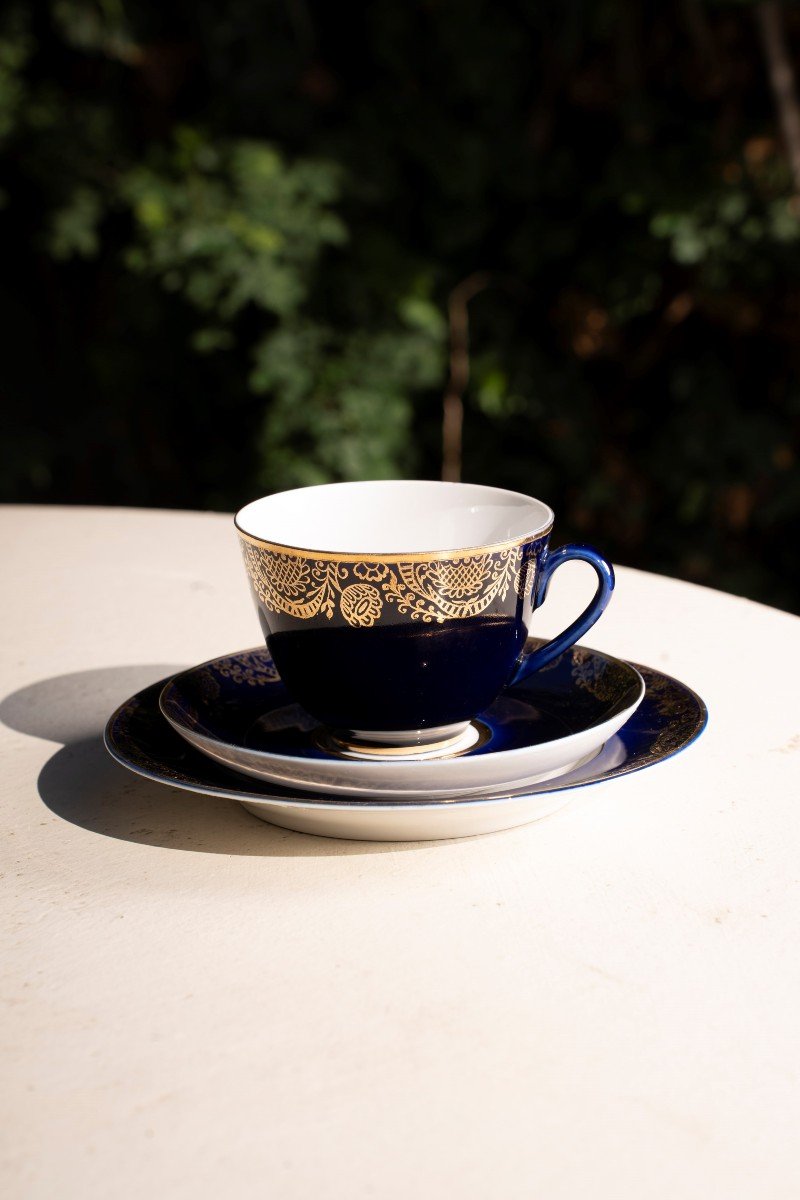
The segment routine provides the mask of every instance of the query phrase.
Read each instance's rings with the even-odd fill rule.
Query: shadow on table
[[[164,664],[106,668],[51,677],[14,692],[0,701],[0,720],[12,729],[64,745],[44,764],[37,781],[40,799],[56,816],[104,836],[171,849],[231,855],[324,857],[345,854],[370,854],[414,848],[415,844],[404,845],[336,840],[296,833],[267,824],[247,812],[235,801],[189,793],[133,775],[111,759],[102,742],[102,731],[111,712],[130,695],[182,667]]]

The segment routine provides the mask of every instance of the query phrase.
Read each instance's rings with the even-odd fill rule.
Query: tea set
[[[573,789],[652,765],[689,745],[703,730],[707,714],[701,698],[677,680],[576,644],[605,610],[614,590],[614,569],[598,551],[581,544],[549,549],[554,512],[539,499],[494,487],[429,481],[383,481],[319,485],[274,494],[245,505],[234,519],[264,644],[192,667],[133,696],[108,720],[106,747],[119,762],[139,774],[194,792],[227,796],[274,825],[327,836],[372,840],[435,840],[495,831],[535,820],[566,803]],[[532,636],[532,622],[558,566],[576,559],[590,564],[598,577],[595,595],[583,614],[549,642]]]

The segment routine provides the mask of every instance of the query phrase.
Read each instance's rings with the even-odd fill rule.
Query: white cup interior
[[[519,493],[486,486],[432,481],[373,481],[314,486],[274,494],[248,503],[236,516],[237,529],[254,538],[278,545],[313,551],[380,555],[470,549],[519,539],[545,532],[553,523],[553,511],[541,501]]]

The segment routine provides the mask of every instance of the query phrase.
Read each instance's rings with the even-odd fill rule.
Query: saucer
[[[161,693],[160,710],[178,734],[204,754],[229,768],[281,787],[348,798],[418,801],[475,797],[487,798],[551,779],[590,761],[635,712],[644,695],[644,680],[630,664],[584,647],[573,646],[552,663],[504,693],[471,724],[475,737],[465,748],[440,757],[406,755],[377,761],[341,751],[327,730],[289,697],[265,648],[248,650],[189,669],[168,682]]]
[[[236,775],[194,750],[172,730],[160,713],[158,702],[165,681],[149,686],[126,701],[109,719],[105,732],[105,744],[112,757],[136,774],[186,791],[239,801],[249,812],[270,823],[301,832],[331,837],[378,841],[407,841],[448,839],[498,831],[531,822],[567,804],[574,789],[647,768],[678,753],[696,739],[706,726],[707,714],[703,701],[684,684],[650,668],[638,667],[647,687],[641,705],[617,735],[613,736],[593,761],[552,781],[489,799],[428,800],[409,803],[382,800],[332,799],[272,787],[252,779]]]

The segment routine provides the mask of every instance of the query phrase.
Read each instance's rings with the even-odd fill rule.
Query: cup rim
[[[436,480],[392,480],[357,481],[323,484],[284,490],[253,499],[239,509],[234,516],[234,525],[241,539],[249,543],[275,553],[324,561],[378,561],[390,563],[422,561],[496,553],[547,535],[551,532],[554,521],[554,513],[551,507],[537,498],[517,491],[480,484],[465,484]],[[496,542],[435,549],[407,551],[353,551],[323,550],[274,541],[252,533],[243,526],[242,515],[252,505],[271,496],[299,494],[315,488],[327,489],[380,486],[382,484],[402,485],[437,484],[443,487],[474,487],[503,496],[519,499],[541,506],[547,515],[532,529]]]

